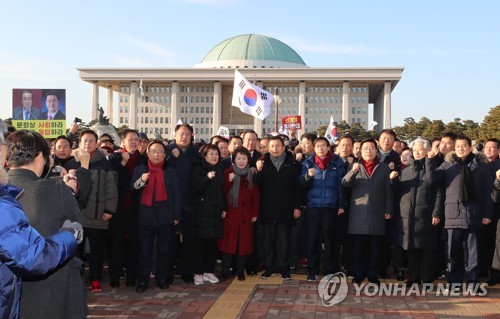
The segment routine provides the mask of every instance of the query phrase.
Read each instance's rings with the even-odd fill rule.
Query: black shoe
[[[284,281],[292,280],[291,279],[291,277],[289,273],[281,273],[281,276]]]
[[[159,281],[157,284],[157,286],[158,288],[164,290],[162,289],[167,289],[169,288],[169,284],[168,281],[164,280],[166,281],[161,280],[163,281]]]
[[[317,280],[318,276],[314,274],[309,274],[307,277],[307,281],[310,282],[315,282]]]
[[[136,280],[132,279],[127,279],[126,282],[126,287],[134,287],[136,284]]]
[[[352,280],[353,285],[355,282],[358,286],[359,285],[362,283],[363,279],[354,277]]]
[[[500,282],[497,280],[498,279],[493,277],[491,278],[487,281],[487,285],[490,286],[494,286],[498,284]]]
[[[119,288],[120,286],[120,281],[118,280],[111,280],[110,283],[110,287],[115,288]]]
[[[267,270],[262,274],[261,278],[263,279],[267,279],[275,275],[274,274],[272,271],[267,271]]]
[[[250,269],[248,270],[247,271],[247,275],[252,276],[257,275],[257,273],[254,269]]]
[[[148,287],[146,283],[139,283],[136,288],[136,292],[141,293],[145,292],[146,291]]]
[[[499,271],[495,269],[491,268],[490,271],[490,277],[488,281],[487,282],[488,286],[493,286],[499,283],[500,281],[500,271]]]
[[[373,280],[369,280],[369,282],[375,284],[376,286],[380,286],[381,282],[377,279]]]
[[[245,281],[245,276],[243,272],[241,272],[237,273],[238,282],[239,281]]]
[[[404,281],[405,279],[404,270],[402,269],[398,269],[396,272],[396,279],[399,281]]]
[[[189,275],[181,275],[181,279],[186,283],[190,284],[194,283],[194,277]]]

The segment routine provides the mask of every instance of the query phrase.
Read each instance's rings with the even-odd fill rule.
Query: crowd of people
[[[298,139],[280,135],[261,137],[253,130],[228,138],[214,136],[209,143],[194,143],[192,126],[178,123],[173,141],[149,140],[146,135],[132,129],[125,130],[118,146],[111,136],[86,129],[78,133],[74,124],[69,134],[49,142],[36,133],[24,130],[7,133],[1,152],[10,182],[1,181],[5,188],[20,187],[24,192],[14,200],[11,192],[0,191],[2,207],[9,204],[12,217],[22,220],[11,225],[1,221],[0,275],[23,279],[20,307],[7,301],[18,296],[0,299],[22,318],[84,318],[88,313],[85,294],[86,286],[93,292],[103,291],[103,265],[108,261],[110,287],[117,289],[123,284],[141,293],[148,290],[152,273],[159,289],[168,289],[177,274],[183,281],[198,285],[258,275],[266,279],[278,274],[286,281],[297,267],[307,268],[307,281],[316,282],[320,276],[344,271],[357,283],[367,280],[375,284],[391,276],[410,285],[429,283],[446,274],[448,283],[477,283],[485,277],[492,286],[500,281],[500,230],[498,226],[500,178],[499,139],[490,138],[479,152],[467,136],[448,133],[432,141],[418,138],[408,144],[398,140],[393,130],[384,128],[375,139],[359,141],[346,134],[334,142],[307,132]],[[46,238],[35,245],[50,245],[52,250],[34,258],[50,258],[54,261],[31,271],[6,250],[14,226]],[[62,243],[58,229],[75,230],[78,223],[82,224],[85,238],[76,253],[72,236]],[[1,279],[0,296],[6,296],[8,288]],[[88,263],[89,271],[84,275],[82,259]],[[71,244],[62,257],[61,246]],[[218,258],[221,262],[220,272],[216,266]],[[21,206],[26,216],[19,213]]]

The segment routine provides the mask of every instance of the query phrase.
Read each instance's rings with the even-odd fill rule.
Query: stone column
[[[349,82],[344,80],[343,85],[343,89],[342,108],[342,120],[350,124],[350,118],[349,101],[350,97],[349,90]]]
[[[97,81],[94,81],[93,84],[92,104],[91,116],[91,120],[99,119],[98,118],[98,113],[99,93],[99,86]]]
[[[106,115],[109,119],[110,123],[113,123],[113,94],[114,92],[111,85],[108,88],[107,100],[107,104]]]
[[[258,135],[260,138],[263,134],[263,121],[259,119],[256,117],[254,117],[254,127],[253,129]],[[262,89],[263,87],[263,82],[261,81],[259,81],[255,84]]]
[[[129,122],[128,124],[129,128],[133,129],[137,129],[137,122],[138,114],[137,105],[136,94],[137,88],[137,84],[136,80],[131,82],[130,91],[130,97],[129,118]]]
[[[180,104],[178,99],[179,91],[179,83],[175,80],[172,84],[171,105],[171,109],[170,128],[169,130],[172,138],[174,135],[175,128],[176,124],[180,117],[179,118],[180,112]]]
[[[391,128],[391,96],[392,86],[390,81],[386,81],[384,85],[384,90],[383,111],[383,128]]]
[[[213,115],[212,113],[213,120],[213,124],[212,126],[213,132],[212,136],[217,134],[217,132],[220,126],[221,126],[222,100],[221,84],[219,81],[215,81],[214,84],[214,90]]]
[[[299,83],[299,87],[298,108],[298,115],[302,117],[301,118],[302,124],[301,122],[302,129],[297,131],[296,134],[297,139],[299,139],[301,135],[305,132],[306,132],[306,127],[305,123],[306,119],[305,104],[306,84],[306,81],[300,81]]]

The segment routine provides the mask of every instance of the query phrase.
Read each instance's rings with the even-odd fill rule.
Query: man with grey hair
[[[410,142],[409,146],[413,151],[414,146],[417,144],[421,144],[424,150],[428,151],[427,152],[431,150],[431,146],[428,140],[419,137],[417,138],[411,142]]]

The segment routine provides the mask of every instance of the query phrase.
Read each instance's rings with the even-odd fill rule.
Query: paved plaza
[[[137,293],[134,288],[126,288],[122,278],[122,285],[119,289],[110,288],[107,282],[103,282],[103,291],[99,293],[87,293],[90,312],[89,318],[212,318],[216,319],[233,318],[389,318],[500,318],[500,285],[487,288],[487,295],[482,297],[466,296],[455,297],[437,296],[435,292],[428,293],[424,296],[367,296],[363,294],[356,296],[356,290],[349,280],[347,297],[339,304],[331,307],[323,306],[317,290],[318,282],[313,283],[307,282],[305,274],[292,274],[292,280],[284,282],[278,274],[264,281],[258,276],[247,276],[246,281],[241,282],[236,279],[222,283],[199,286],[185,283],[177,277],[169,289],[161,290],[153,285],[155,279],[151,278],[151,287],[144,293]],[[382,280],[382,283],[402,283],[392,279]]]

